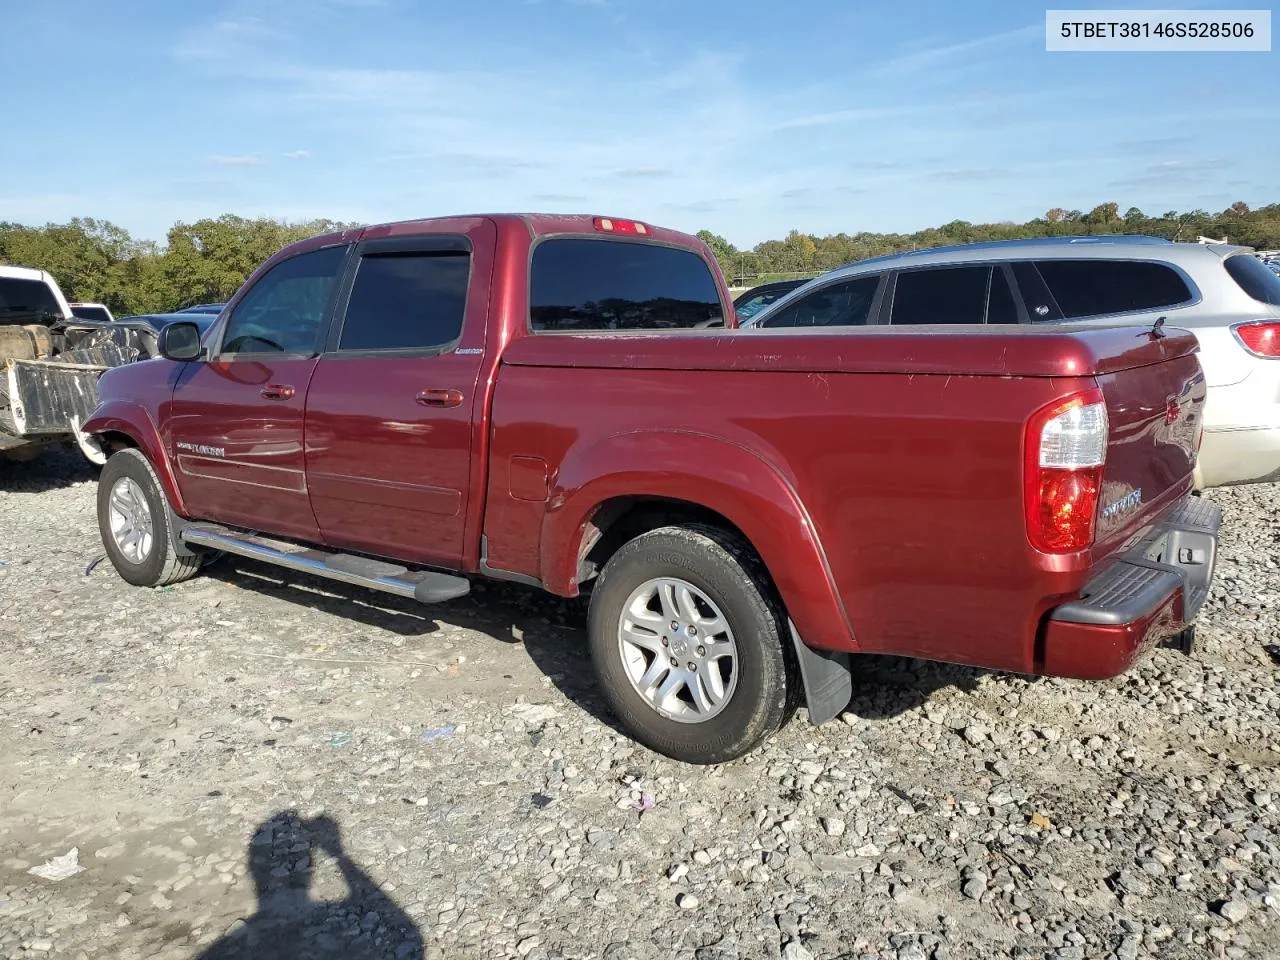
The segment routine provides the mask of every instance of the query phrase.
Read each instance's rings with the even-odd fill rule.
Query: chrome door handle
[[[261,388],[261,396],[267,399],[280,400],[287,400],[292,398],[295,394],[295,389],[292,385],[282,384],[269,384]]]

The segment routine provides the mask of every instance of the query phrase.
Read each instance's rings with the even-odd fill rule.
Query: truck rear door
[[[465,550],[464,526],[471,499],[471,471],[478,382],[483,361],[494,228],[488,221],[472,221],[468,230],[361,240],[339,296],[339,309],[307,396],[305,432],[307,476],[311,502],[325,544],[422,564],[459,567]]]

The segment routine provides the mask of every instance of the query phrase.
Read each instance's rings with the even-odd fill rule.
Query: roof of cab
[[[47,282],[52,278],[46,271],[29,267],[14,265],[0,265],[0,277]]]
[[[700,248],[705,245],[696,236],[654,225],[646,221],[633,218],[599,214],[563,214],[532,212],[528,213],[496,213],[464,214],[412,219],[363,226],[307,239],[291,246],[315,246],[352,241],[373,232],[389,232],[399,236],[411,235],[418,229],[429,231],[443,223],[488,220],[501,224],[520,224],[534,237],[568,233],[624,236],[630,239],[643,240],[647,239]],[[614,232],[597,228],[596,219],[610,220],[619,223],[641,223],[646,231],[642,234]]]

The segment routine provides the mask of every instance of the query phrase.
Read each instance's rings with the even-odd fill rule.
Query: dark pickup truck
[[[97,504],[103,543],[118,573],[134,585],[167,584],[196,575],[204,555],[231,553],[432,603],[463,596],[473,576],[519,581],[567,597],[589,592],[588,639],[602,691],[634,737],[686,762],[721,762],[744,754],[771,734],[802,701],[815,723],[834,717],[848,702],[855,654],[887,653],[1094,680],[1122,673],[1150,646],[1186,635],[1212,579],[1220,511],[1190,494],[1206,390],[1192,336],[1176,329],[958,327],[735,333],[731,299],[708,248],[693,237],[636,222],[593,217],[496,215],[402,222],[314,238],[282,250],[250,277],[206,334],[180,321],[160,331],[160,357],[106,371],[99,406],[82,428],[104,456]]]

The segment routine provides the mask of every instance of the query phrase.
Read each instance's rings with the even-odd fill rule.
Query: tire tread
[[[765,665],[762,674],[763,686],[749,715],[733,730],[724,729],[725,713],[697,725],[681,725],[661,717],[640,701],[628,686],[620,695],[597,659],[596,672],[610,704],[636,739],[653,749],[684,762],[710,764],[726,762],[745,755],[777,731],[794,712],[796,669],[784,612],[765,568],[749,544],[731,531],[708,524],[687,524],[660,527],[639,535],[621,547],[606,564],[592,591],[590,626],[593,657],[612,655],[616,630],[612,610],[605,612],[614,578],[638,554],[662,544],[693,558],[706,576],[727,575],[737,579],[735,603],[746,603],[746,621],[759,625],[759,653]],[[712,742],[701,742],[689,735],[703,727],[709,737],[717,730]],[[740,623],[735,629],[742,642],[750,642]]]
[[[163,559],[158,573],[148,579],[147,585],[155,587],[168,586],[191,579],[197,575],[204,559],[199,555],[178,556],[172,547],[167,497],[154,469],[145,456],[137,449],[127,448],[116,452],[102,469],[101,484],[112,483],[118,475],[127,475],[129,463],[139,463],[145,475],[144,479],[150,484],[150,489],[160,501],[161,510],[153,510],[153,550],[161,550]],[[100,512],[99,523],[105,548],[108,534]],[[108,547],[108,557],[114,559]]]

